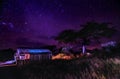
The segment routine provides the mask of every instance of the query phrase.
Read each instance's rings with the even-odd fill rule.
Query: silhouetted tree
[[[65,30],[59,33],[59,35],[55,37],[55,40],[59,40],[57,41],[67,43],[74,42],[76,39],[76,32],[75,31],[70,29],[71,30]]]
[[[3,49],[5,50],[0,50],[0,61],[2,61],[13,60],[14,58],[14,56],[15,50],[11,49]]]
[[[74,42],[75,42],[75,41],[77,38],[77,32],[73,30],[69,29],[70,30],[64,30],[58,34],[59,35],[55,37],[55,40],[57,40],[59,44],[63,45],[60,47],[67,47],[67,51],[68,49],[69,51],[70,45],[67,45]]]
[[[55,40],[58,40],[60,42],[69,43],[73,42],[77,42],[77,44],[79,40],[82,45],[82,53],[84,54],[86,51],[86,47],[85,46],[90,44],[92,40],[97,41],[99,43],[100,43],[100,39],[103,38],[108,38],[112,36],[114,33],[115,35],[116,30],[112,27],[111,27],[109,23],[99,23],[93,21],[89,22],[85,23],[87,24],[82,25],[82,27],[79,31],[71,30],[65,30],[60,33],[56,38],[55,36]]]
[[[90,22],[85,23],[87,24],[82,25],[82,29],[79,30],[78,35],[78,39],[79,37],[82,41],[82,47],[83,45],[82,49],[84,54],[85,52],[85,45],[89,45],[91,41],[91,40],[98,41],[96,42],[100,43],[100,39],[103,38],[108,38],[112,36],[114,33],[115,35],[116,30],[112,27],[110,27],[109,23],[99,23],[92,21]]]

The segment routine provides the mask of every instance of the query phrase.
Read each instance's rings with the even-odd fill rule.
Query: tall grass
[[[120,62],[119,64],[120,58],[112,58],[106,59],[102,59],[95,57],[93,58],[85,58],[81,59],[67,60],[56,60],[48,61],[41,63],[31,63],[27,65],[20,67],[20,69],[22,76],[23,79],[120,79]],[[116,64],[116,59],[117,59],[117,63]]]

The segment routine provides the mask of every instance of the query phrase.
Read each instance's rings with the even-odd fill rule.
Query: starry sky
[[[53,45],[57,43],[51,37],[58,35],[59,32],[66,29],[75,29],[75,30],[79,29],[81,24],[85,24],[86,22],[94,20],[94,21],[101,22],[108,22],[113,23],[119,30],[120,24],[120,1],[118,0],[73,0],[1,0],[0,3],[0,48],[12,48],[22,46],[32,46],[49,45]]]

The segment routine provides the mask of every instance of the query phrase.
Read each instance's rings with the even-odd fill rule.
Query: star
[[[40,17],[42,17],[42,14],[39,14]]]
[[[28,24],[28,22],[25,22],[25,24]]]
[[[14,28],[14,25],[12,23],[8,23],[10,27],[10,28]]]

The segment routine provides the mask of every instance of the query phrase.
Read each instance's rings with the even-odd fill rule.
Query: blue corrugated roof
[[[18,49],[19,52],[27,52],[32,54],[37,53],[35,54],[40,53],[50,53],[51,51],[47,49]]]

